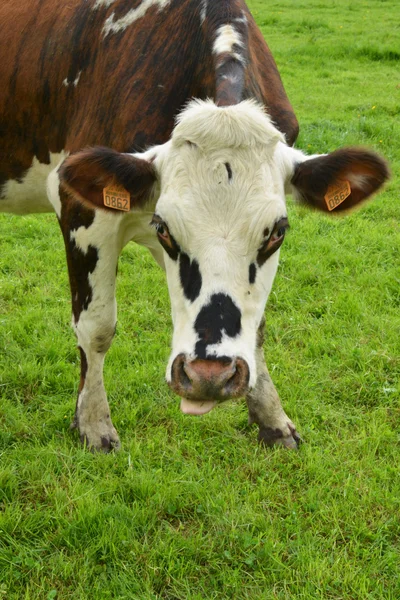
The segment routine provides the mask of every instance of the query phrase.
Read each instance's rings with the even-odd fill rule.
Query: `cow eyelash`
[[[150,226],[154,228],[157,232],[161,229],[166,227],[166,225],[158,216],[154,215],[150,223]]]
[[[150,224],[150,225],[155,228],[157,235],[158,236],[160,240],[169,241],[170,237],[168,228],[165,222],[158,218],[154,217],[153,218]]]
[[[156,232],[161,235],[164,235],[166,231],[166,226],[162,223],[156,223],[155,226]]]

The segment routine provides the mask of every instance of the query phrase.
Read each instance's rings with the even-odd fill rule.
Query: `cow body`
[[[2,120],[2,161],[0,177],[3,198],[1,210],[21,213],[53,210],[44,192],[28,204],[29,191],[24,197],[23,207],[19,208],[14,186],[9,182],[21,182],[28,177],[32,165],[37,173],[40,164],[52,166],[66,152],[72,152],[88,146],[103,145],[125,152],[141,151],[152,145],[164,143],[169,139],[176,115],[190,98],[215,98],[216,79],[212,46],[224,21],[245,17],[249,22],[251,44],[248,49],[256,58],[260,54],[265,64],[258,64],[258,57],[249,75],[245,97],[253,97],[266,104],[275,123],[293,142],[297,134],[297,123],[284,91],[273,60],[250,14],[242,2],[219,2],[222,10],[202,21],[202,3],[195,0],[97,0],[84,1],[24,0],[18,3],[6,0],[0,6],[1,45],[0,52],[2,87],[0,91],[0,112]],[[231,16],[224,19],[224,11]]]
[[[352,192],[341,206],[348,209],[377,189],[388,175],[384,163],[373,154],[354,150],[311,160],[290,147],[297,137],[298,125],[270,53],[243,0],[213,2],[189,0],[73,0],[67,3],[52,0],[4,1],[0,9],[2,84],[0,88],[0,110],[3,136],[0,172],[0,210],[22,213],[56,210],[65,241],[72,296],[73,323],[81,354],[81,379],[74,424],[90,446],[107,450],[120,444],[112,424],[102,374],[104,358],[113,338],[116,321],[115,281],[118,256],[131,239],[147,247],[161,266],[166,268],[174,323],[172,351],[166,380],[182,398],[183,411],[200,415],[225,398],[247,395],[249,418],[260,426],[260,438],[267,444],[280,443],[294,448],[299,440],[293,424],[285,414],[264,363],[262,351],[263,310],[277,269],[279,252],[287,224],[285,189],[321,209],[327,188],[338,180],[351,182]],[[104,205],[103,189],[112,185],[123,186],[130,194],[131,209],[126,212]],[[103,147],[76,152],[89,146]]]

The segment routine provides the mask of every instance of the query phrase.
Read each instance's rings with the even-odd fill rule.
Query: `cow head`
[[[325,155],[309,157],[285,144],[285,140],[259,105],[249,100],[233,106],[217,107],[213,102],[192,101],[180,115],[169,142],[141,155],[120,154],[108,149],[89,149],[69,157],[59,172],[63,185],[83,202],[104,208],[102,190],[111,183],[123,186],[131,194],[133,210],[140,209],[151,198],[157,197],[152,224],[164,252],[174,328],[171,354],[167,369],[167,382],[183,399],[181,409],[194,415],[207,412],[219,401],[244,395],[256,382],[256,342],[257,332],[278,266],[279,252],[288,226],[285,193],[293,193],[296,198],[322,211],[341,212],[358,204],[377,190],[388,177],[386,163],[374,153],[361,149],[344,149]]]

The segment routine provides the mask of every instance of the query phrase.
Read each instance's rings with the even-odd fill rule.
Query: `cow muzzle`
[[[208,412],[220,401],[243,396],[248,391],[249,375],[249,368],[247,362],[241,358],[221,358],[188,360],[184,354],[179,354],[174,360],[172,365],[170,386],[178,395],[182,397],[181,410],[188,414],[200,415]]]

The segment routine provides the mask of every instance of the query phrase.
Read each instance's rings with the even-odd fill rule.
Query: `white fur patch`
[[[207,10],[207,4],[208,4],[207,0],[202,0],[201,4],[200,19],[202,24],[203,24],[206,18]]]
[[[206,151],[211,151],[222,147],[239,148],[262,146],[264,149],[273,148],[279,141],[284,142],[284,136],[275,127],[262,107],[253,100],[247,100],[233,106],[217,107],[213,101],[192,100],[188,105],[186,109],[180,113],[177,119],[177,124],[173,132],[172,139],[174,146],[189,141],[199,146]]]
[[[93,10],[95,10],[102,7],[106,7],[107,8],[116,2],[118,0],[96,0],[96,1],[93,7]]]
[[[233,21],[239,23],[243,24],[247,24],[248,20],[244,11],[242,11],[242,17],[238,17],[233,19]]]
[[[52,205],[54,210],[60,219],[61,213],[61,203],[59,187],[60,185],[60,181],[58,173],[58,170],[62,163],[65,158],[67,157],[68,153],[63,153],[64,155],[62,159],[59,163],[56,168],[52,170],[47,179],[47,186],[46,184],[47,192],[47,196]]]
[[[350,184],[351,188],[356,188],[365,191],[369,190],[370,186],[371,178],[367,175],[358,174],[349,172],[345,175]]]
[[[72,86],[76,88],[79,82],[82,72],[83,71],[79,71],[77,76],[74,81],[69,81],[68,78],[65,78],[62,83],[63,83],[64,87],[68,87],[67,88],[72,85]]]
[[[2,192],[2,199],[0,199],[0,211],[18,214],[22,214],[52,212],[54,209],[48,198],[46,191],[46,180],[50,172],[59,166],[66,156],[65,152],[59,153],[50,153],[50,164],[46,164],[40,163],[38,159],[34,156],[32,164],[21,181],[11,180],[4,185]]]
[[[239,54],[233,51],[233,46],[235,45],[243,48],[243,42],[241,36],[231,24],[225,24],[220,27],[217,31],[216,38],[213,45],[213,53],[217,55],[225,53],[231,54],[235,58],[241,62],[244,62],[244,58]]]
[[[142,18],[151,7],[157,6],[159,11],[163,10],[170,4],[171,0],[142,0],[141,4],[136,8],[129,11],[126,15],[115,21],[113,12],[106,21],[103,28],[104,37],[112,33],[117,33],[124,30],[136,21]]]

